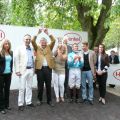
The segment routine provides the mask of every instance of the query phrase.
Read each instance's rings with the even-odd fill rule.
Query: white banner
[[[107,83],[109,84],[120,85],[120,64],[110,64],[110,66],[108,72],[108,76]]]
[[[38,31],[39,27],[28,27],[14,26],[4,25],[0,25],[0,43],[2,43],[3,39],[6,38],[7,38],[11,41],[13,53],[20,45],[24,44],[23,43],[23,36],[26,34],[30,34],[32,36],[36,35]],[[74,43],[78,43],[79,47],[80,50],[81,48],[81,43],[84,41],[88,41],[88,36],[87,32],[83,32],[73,31],[66,30],[52,29],[48,29],[49,33],[53,35],[56,39],[56,41],[54,49],[57,45],[59,41],[60,43],[64,36],[67,36],[69,39],[68,44],[71,45]],[[11,87],[11,89],[18,89],[19,83],[18,79],[20,78],[16,77],[15,73],[13,73]],[[37,41],[38,43],[41,37],[45,37],[48,41],[49,43],[50,41],[50,40],[48,36],[46,34],[42,33],[38,36]],[[33,83],[33,87],[36,87],[37,86],[36,77],[37,76],[34,76]]]

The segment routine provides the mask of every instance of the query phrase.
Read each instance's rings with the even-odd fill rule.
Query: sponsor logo
[[[118,80],[120,80],[120,69],[117,69],[119,70],[115,70],[113,73],[113,76]]]
[[[1,29],[0,31],[0,41],[1,41],[5,38],[5,34]]]
[[[82,41],[82,37],[77,33],[76,33],[70,32],[72,33],[68,33],[63,36],[67,36],[68,38],[68,44],[72,45],[74,43],[80,44]]]

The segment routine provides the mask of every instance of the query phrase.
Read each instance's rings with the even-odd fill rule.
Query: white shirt
[[[86,55],[89,53],[89,49],[88,51],[84,52],[85,56]]]
[[[44,57],[42,66],[48,66],[46,58]]]
[[[101,55],[99,55],[98,58],[98,71],[101,71]]]

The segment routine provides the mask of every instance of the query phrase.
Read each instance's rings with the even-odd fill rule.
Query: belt
[[[42,66],[43,69],[50,68],[47,66]]]
[[[34,67],[31,67],[27,66],[26,69],[32,69]]]

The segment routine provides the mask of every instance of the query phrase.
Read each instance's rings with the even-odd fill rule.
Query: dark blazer
[[[72,52],[72,47],[69,45],[67,45],[67,55]],[[65,69],[68,69],[67,60],[65,62]]]
[[[103,70],[107,71],[105,67],[107,67],[105,66],[109,67],[109,58],[107,54],[105,54],[101,56],[101,70]],[[97,56],[96,69],[98,69],[98,54]]]
[[[71,53],[72,51],[72,47],[68,45],[67,46],[67,54]]]
[[[1,53],[0,55],[0,74],[4,74],[3,73],[5,69],[5,56],[1,56]],[[12,73],[13,65],[13,52],[10,53],[10,54],[12,58],[10,66],[11,67],[11,71]]]
[[[113,61],[115,62],[112,63],[112,58],[110,54],[109,58],[110,64],[115,64],[119,64],[119,59],[117,55],[114,56],[114,60]]]

